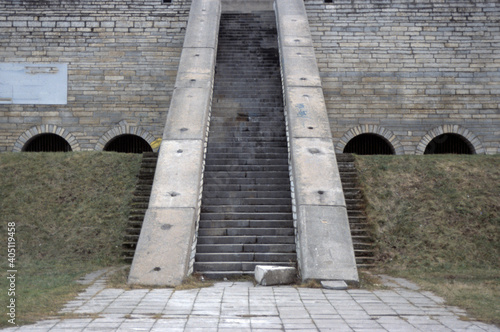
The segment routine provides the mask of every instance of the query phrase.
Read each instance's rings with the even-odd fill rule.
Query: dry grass
[[[500,282],[499,264],[500,186],[500,156],[467,156],[381,157],[356,157],[367,202],[369,218],[375,224],[378,234],[378,262],[383,272],[408,278],[445,297],[450,304],[465,308],[479,319],[499,324]],[[71,153],[65,154],[9,153],[0,155],[0,214],[1,240],[6,244],[6,221],[16,221],[18,248],[18,299],[18,323],[28,323],[56,314],[61,306],[85,287],[73,282],[89,272],[105,267],[119,265],[120,247],[132,192],[141,156],[109,153]],[[127,270],[121,269],[111,278],[109,285],[113,287],[126,287]],[[210,283],[193,276],[177,289],[186,289],[210,286]],[[379,287],[379,282],[368,274],[361,273],[361,288]],[[5,268],[0,274],[0,290],[6,290]],[[8,299],[5,291],[0,291],[0,305],[6,305]],[[0,259],[6,263],[6,251],[0,251]],[[6,319],[0,321],[0,326],[7,326]]]
[[[356,160],[366,200],[369,220],[376,226],[378,241],[378,263],[383,272],[406,277],[419,283],[445,297],[449,303],[466,309],[478,318],[488,322],[500,323],[499,313],[500,293],[499,287],[500,277],[500,187],[500,156],[464,156],[442,155],[432,156],[358,156]]]
[[[82,153],[0,153],[0,223],[2,243],[6,243],[6,222],[16,222],[17,278],[17,324],[32,322],[44,317],[56,314],[63,304],[84,288],[73,281],[89,272],[119,263],[121,241],[128,216],[129,206],[141,158],[137,155],[86,152]],[[0,302],[3,306],[7,304],[6,280],[3,269],[0,282]],[[0,259],[6,263],[6,250],[2,250]],[[0,326],[8,326],[5,320],[0,320]]]

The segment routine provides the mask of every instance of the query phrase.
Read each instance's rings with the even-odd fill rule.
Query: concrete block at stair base
[[[205,140],[208,126],[208,116],[210,107],[211,89],[191,88],[179,88],[174,90],[167,118],[166,126],[164,131],[163,140]]]
[[[309,47],[283,47],[282,57],[284,70],[284,83],[286,87],[295,87],[299,86],[304,87],[321,87],[321,82],[315,56],[314,49]]]
[[[171,209],[156,209],[154,208],[147,211],[142,228],[140,237],[132,264],[129,276],[128,283],[152,286],[176,286],[181,284],[188,271],[192,240],[194,235],[197,216],[196,210],[191,208]]]
[[[344,290],[348,289],[348,285],[344,281],[340,280],[330,280],[328,281],[321,281],[321,283],[322,287],[326,289],[337,290]]]
[[[198,206],[202,177],[204,142],[201,140],[163,140],[160,149],[154,181],[149,204],[149,208],[176,208],[180,207],[193,208]]]
[[[356,264],[346,207],[318,206],[298,206],[297,222],[298,236],[300,243],[300,260],[301,276],[302,280],[314,279],[321,280],[343,280],[347,282],[359,282]]]
[[[264,286],[279,285],[284,285],[294,283],[297,275],[296,269],[292,267],[270,266],[256,265],[254,272],[255,279],[257,283]]]
[[[212,48],[216,50],[218,34],[221,9],[220,0],[193,0],[188,20],[188,26],[186,30],[185,38],[183,46],[185,48],[195,47]]]
[[[331,137],[331,130],[329,124],[323,92],[321,88],[313,87],[290,87],[286,92],[287,118],[288,116],[289,135],[294,138],[303,137],[327,138]]]
[[[303,205],[335,206],[341,206],[345,207],[345,201],[334,149],[331,139],[311,138],[296,138],[291,140],[291,150],[292,170],[294,178],[295,192],[296,202],[298,206]]]

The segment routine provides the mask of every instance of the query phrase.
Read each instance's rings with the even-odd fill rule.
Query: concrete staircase
[[[374,266],[374,236],[373,229],[368,222],[364,210],[364,202],[363,195],[359,187],[358,178],[358,173],[355,166],[353,154],[337,154],[337,160],[345,198],[346,202],[348,215],[355,255],[357,267],[369,268]]]
[[[122,255],[124,260],[128,262],[132,261],[138,241],[144,218],[149,203],[154,177],[158,157],[158,153],[148,152],[143,154],[141,165],[141,167],[137,176],[138,180],[136,184],[136,188],[134,192],[126,231],[122,245]]]
[[[282,90],[274,11],[248,14],[224,13],[221,18],[211,120],[207,150],[202,203],[194,270],[210,278],[220,278],[253,273],[255,266],[259,264],[290,266],[296,266],[295,238],[293,226],[287,145],[283,109]]]

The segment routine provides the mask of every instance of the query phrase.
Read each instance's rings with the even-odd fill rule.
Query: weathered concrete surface
[[[266,286],[279,285],[283,285],[290,284],[294,282],[297,275],[296,269],[292,267],[274,266],[257,265],[255,268],[255,272],[254,274],[256,282],[261,285]]]
[[[293,133],[295,138],[322,138],[330,136],[330,129],[327,116],[325,112],[323,112],[324,102],[323,93],[321,87],[288,87],[286,95],[286,105],[288,105],[288,125]]]
[[[212,48],[217,45],[219,23],[220,19],[220,13],[221,9],[220,0],[193,0],[190,11],[183,48]]]
[[[199,218],[205,147],[211,103],[220,12],[220,0],[193,0],[190,13],[184,46],[181,56],[177,78],[166,123],[148,210],[146,214],[129,276],[129,283],[147,285],[176,286],[189,274],[193,263],[197,223]]]
[[[290,154],[291,172],[297,233],[297,251],[301,279],[338,280],[358,283],[358,277],[346,206],[335,155],[319,73],[303,0],[276,0],[275,5],[277,16],[284,89]]]
[[[202,140],[206,136],[206,132],[211,101],[212,91],[208,88],[178,88],[174,90],[172,100],[167,118],[167,124],[164,131],[163,140],[175,139],[188,140]]]
[[[132,284],[153,285],[170,285],[172,286],[180,284],[186,275],[191,251],[191,235],[195,231],[196,209],[192,208],[149,208],[146,214],[145,221],[141,233],[141,237],[137,247],[131,271],[129,277],[128,282]]]
[[[184,48],[182,52],[175,85],[175,88],[210,88],[213,82],[213,69],[215,65],[215,55],[212,48],[206,48],[197,47],[193,48]]]
[[[282,59],[284,75],[284,82],[285,86],[308,87],[321,87],[321,80],[316,62],[315,52],[313,48],[304,46],[300,47],[297,46],[293,47],[283,47],[287,51],[282,53]],[[326,113],[326,106],[325,111]]]
[[[294,171],[295,189],[296,200],[297,206],[332,206],[345,208],[346,206],[335,155],[334,149],[330,140],[323,138],[296,138],[291,141],[291,158],[293,162],[292,166]]]
[[[149,208],[195,208],[199,198],[200,186],[202,179],[202,175],[199,171],[203,166],[204,145],[202,140],[167,140],[162,143],[158,161],[158,166],[155,175],[154,182],[155,190],[152,190],[151,196],[149,204]]]
[[[297,211],[298,218],[297,229],[299,236],[301,252],[301,278],[304,280],[310,279],[329,280],[343,280],[347,282],[358,282],[357,271],[350,233],[349,224],[345,221],[347,217],[346,207],[329,206],[299,205]]]

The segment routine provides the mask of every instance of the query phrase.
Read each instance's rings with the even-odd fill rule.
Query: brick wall
[[[465,137],[479,153],[500,153],[500,3],[496,0],[336,0],[331,4],[325,4],[323,0],[305,0],[324,89],[334,141],[339,153],[351,138],[360,133],[376,133],[390,141],[398,154],[420,153],[428,141],[443,132],[455,132]],[[0,0],[0,62],[31,63],[68,63],[68,105],[0,105],[0,151],[19,150],[26,138],[49,129],[71,138],[73,146],[80,150],[99,149],[116,134],[135,131],[149,141],[161,137],[174,84],[191,0],[175,0],[170,4],[163,4],[162,0],[120,1],[92,0],[55,0],[33,1]]]
[[[143,137],[159,138],[162,134],[175,79],[191,1],[187,0],[174,0],[169,4],[163,4],[162,0],[118,1],[94,0],[60,0],[30,1],[0,0],[0,62],[26,63],[68,63],[68,105],[0,105],[0,151],[12,151],[19,138],[29,130],[43,131],[50,126],[53,130],[62,130],[72,136],[79,143],[74,145],[83,150],[93,150],[106,133],[129,131],[141,132]]]
[[[470,140],[478,152],[499,153],[500,147],[500,3],[496,0],[336,0],[331,4],[325,4],[323,0],[305,0],[330,119],[330,123],[337,150],[340,151],[349,139],[360,133],[371,132],[379,134],[392,142],[397,153],[415,154],[418,146],[424,140],[446,131],[458,133]]]

